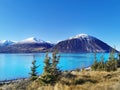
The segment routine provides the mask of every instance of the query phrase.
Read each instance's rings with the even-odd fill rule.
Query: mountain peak
[[[34,37],[31,37],[24,40],[28,41],[40,41],[38,39]]]
[[[14,44],[16,42],[9,40],[0,40],[0,46],[5,46]]]
[[[36,38],[35,37],[32,37],[25,39],[19,42],[20,43],[44,43],[44,41]]]
[[[87,38],[91,36],[87,34],[79,34],[75,36],[68,38],[70,39],[83,38]]]

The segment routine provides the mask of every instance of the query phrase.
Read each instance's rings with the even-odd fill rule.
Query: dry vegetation
[[[28,90],[120,90],[120,67],[117,71],[113,72],[97,71],[85,71],[79,72],[73,71],[69,73],[68,72],[64,72],[63,76],[59,82],[58,80],[58,83],[53,86],[47,85],[49,86],[42,86],[39,84],[39,80],[37,80],[32,83],[28,86]]]
[[[35,80],[36,81],[31,82],[28,80],[23,80],[19,82],[6,85],[2,85],[0,90],[120,90],[120,68],[118,68],[118,70],[113,72],[97,71],[84,71],[80,72],[76,71],[68,72],[64,72],[62,77],[61,80],[59,80],[56,84],[52,86],[53,85],[48,85],[44,86],[39,83],[39,79]]]

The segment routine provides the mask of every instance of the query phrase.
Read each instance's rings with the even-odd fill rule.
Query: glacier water
[[[38,69],[37,70],[37,71],[39,75],[43,73],[43,69],[44,63],[45,53],[36,53],[38,54],[33,53],[31,54],[0,54],[0,81],[5,80],[9,80],[21,78],[26,78],[30,76],[29,74],[30,72],[31,62],[32,62],[34,58],[33,57],[35,54],[35,58],[37,62],[37,63],[35,64],[40,65]],[[60,54],[60,59],[59,68],[64,71],[65,70],[76,70],[74,69],[79,68],[86,67],[84,68],[91,66],[94,60],[94,54],[92,53],[87,53],[85,54]],[[107,59],[109,55],[109,54],[105,53],[107,54],[100,53],[98,54],[97,55],[98,60],[101,56],[102,55],[104,55],[105,60],[107,60]]]

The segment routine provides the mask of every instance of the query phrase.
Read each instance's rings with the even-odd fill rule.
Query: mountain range
[[[41,40],[42,39],[38,39],[34,37],[29,38],[16,42],[17,41],[6,40],[0,41],[0,53],[31,53],[40,52],[53,51],[58,50],[59,52],[66,53],[81,53],[98,52],[109,52],[112,48],[113,50],[113,48],[104,42],[92,36],[85,34],[80,34],[78,35],[77,35],[61,41],[56,44],[54,44],[50,42]]]
[[[38,39],[34,37],[30,37],[32,38],[28,38],[24,40],[16,42],[12,41],[9,40],[9,42],[5,42],[1,41],[0,46],[0,53],[27,53],[42,52],[47,52],[45,51],[53,47],[53,44],[48,42],[46,42],[42,40]]]

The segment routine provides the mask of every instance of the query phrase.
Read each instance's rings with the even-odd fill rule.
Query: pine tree
[[[61,73],[60,69],[58,67],[60,56],[57,56],[58,52],[56,51],[52,53],[52,74],[54,77],[58,77],[54,79],[56,80],[55,81],[58,79],[59,79],[59,77]]]
[[[58,80],[60,73],[60,71],[57,67],[57,66],[59,62],[59,56],[56,56],[57,53],[54,52],[52,55],[52,62],[51,59],[48,55],[48,52],[46,55],[44,62],[45,66],[44,67],[44,71],[40,78],[40,83],[44,85],[49,84],[54,85],[52,84],[56,84],[54,83]]]
[[[45,57],[44,64],[45,64],[44,69],[44,73],[50,73],[51,71],[51,66],[50,59],[52,59],[48,56],[48,52],[47,52]]]
[[[47,52],[45,57],[44,64],[45,64],[43,70],[44,68],[44,71],[40,78],[40,83],[44,85],[46,84],[50,84],[52,80],[53,76],[52,78],[51,70],[52,70],[50,61],[50,57],[48,56],[48,52]]]
[[[117,63],[117,67],[120,67],[120,53],[118,53],[118,58]]]
[[[98,69],[98,65],[97,56],[96,55],[98,54],[94,53],[94,62],[92,66],[91,65],[92,70],[97,70]]]
[[[118,53],[118,60],[120,60],[120,53]]]
[[[116,68],[120,66],[120,60],[116,58],[115,57],[115,49],[113,49],[110,53],[108,61],[104,62],[104,58],[102,55],[100,61],[99,62],[97,61],[96,52],[94,55],[94,62],[92,66],[91,65],[92,70],[96,70],[105,71],[111,72],[109,71],[115,71],[118,69]],[[120,56],[119,55],[119,57],[120,57]]]
[[[36,61],[34,56],[34,60],[32,62],[31,72],[29,73],[30,75],[30,80],[34,81],[35,80],[37,79],[37,74],[38,74],[36,69],[40,66],[36,66]]]
[[[113,49],[110,53],[109,59],[106,63],[106,71],[116,71],[117,69],[117,61],[115,57],[115,50]]]
[[[99,62],[98,63],[98,68],[96,68],[100,71],[104,71],[105,69],[104,56],[101,56],[101,58]]]

